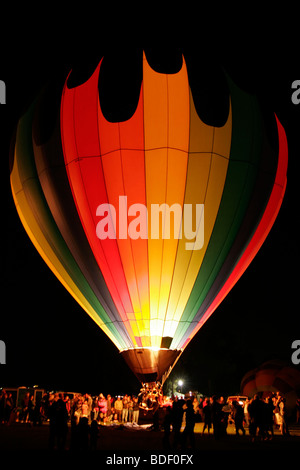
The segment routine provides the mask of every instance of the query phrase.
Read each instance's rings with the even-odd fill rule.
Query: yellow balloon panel
[[[150,68],[144,56],[143,70],[145,149],[145,162],[148,217],[148,251],[149,273],[150,323],[151,345],[160,348],[163,333],[166,309],[168,302],[176,257],[180,227],[173,217],[173,205],[177,204],[182,210],[184,197],[186,179],[189,138],[189,89],[185,61],[179,73],[169,75],[157,73]]]
[[[193,287],[204,257],[218,212],[226,177],[229,159],[231,140],[231,128],[232,124],[231,111],[225,126],[218,128],[213,128],[204,124],[197,115],[193,102],[191,102],[190,141],[190,151],[189,155],[184,204],[192,204],[195,208],[196,204],[204,204],[206,209],[198,207],[199,223],[194,236],[198,235],[197,229],[201,230],[201,221],[203,229],[203,248],[196,250],[187,250],[187,243],[190,243],[183,229],[182,238],[179,242],[177,255],[163,336],[173,337]],[[196,151],[198,149],[202,149],[201,153]]]

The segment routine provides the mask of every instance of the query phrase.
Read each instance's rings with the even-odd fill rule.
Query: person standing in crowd
[[[185,427],[182,434],[182,445],[183,449],[185,449],[187,445],[187,440],[189,440],[190,445],[191,449],[195,449],[195,438],[194,434],[195,420],[195,414],[192,401],[188,399],[183,407],[185,412]]]
[[[183,407],[184,401],[182,400],[178,400],[178,399],[177,395],[176,397],[175,395],[173,403],[173,407],[172,418],[173,428],[172,432],[174,436],[173,439],[173,449],[177,449],[180,444],[180,435],[183,417]]]
[[[220,439],[220,438],[222,434],[222,417],[223,419],[222,405],[218,400],[216,396],[212,396],[212,403],[211,407],[212,413],[212,419],[214,436],[216,440]]]
[[[199,405],[198,409],[199,409],[200,420],[203,421],[204,421],[203,407],[204,403],[205,402],[204,397],[200,397],[199,401]]]
[[[196,396],[195,396],[193,400],[193,406],[195,414],[195,415],[199,415],[200,410],[199,409],[199,403]]]
[[[249,402],[250,402],[248,398],[247,398],[244,403],[244,414],[245,424],[248,428],[249,424],[249,417],[248,408]]]
[[[290,435],[288,427],[287,418],[286,399],[283,397],[281,397],[281,399],[279,402],[279,412],[281,420],[280,421],[280,431],[282,435]]]
[[[54,450],[56,445],[58,450],[64,450],[66,442],[68,427],[68,414],[64,400],[62,394],[56,393],[52,402],[49,408],[49,416],[50,420],[49,433],[49,446],[50,450]]]
[[[85,399],[84,399],[81,405],[81,418],[87,418],[88,420],[88,414],[89,416],[88,410],[89,412],[88,407],[88,401]]]
[[[21,421],[22,422],[27,422],[29,418],[30,402],[30,394],[28,391],[22,401]]]
[[[159,429],[159,404],[155,397],[154,397],[152,402],[153,412],[152,410],[153,416],[152,414],[153,421],[153,425],[151,429],[155,430],[153,431],[158,431]]]
[[[132,423],[133,407],[133,400],[131,396],[128,396],[128,422]]]
[[[265,429],[267,436],[272,439],[274,435],[274,428],[273,430],[274,424],[274,411],[275,407],[273,403],[272,397],[267,397],[265,403]],[[270,431],[271,436],[272,437],[268,436]]]
[[[128,421],[128,416],[129,402],[129,398],[127,394],[123,397],[122,403],[123,401],[122,418],[122,422],[124,423]]]
[[[277,428],[280,428],[281,419],[280,415],[280,411],[279,404],[281,397],[279,393],[280,392],[277,392],[275,397],[273,397],[274,412],[275,420],[275,424]]]
[[[248,409],[250,421],[249,426],[249,432],[252,438],[253,443],[258,432],[262,440],[265,435],[264,420],[264,404],[261,400],[258,394],[256,394],[249,404]]]
[[[163,423],[164,434],[163,441],[163,445],[164,449],[168,450],[171,448],[170,441],[171,430],[172,418],[172,410],[171,406],[167,406]]]
[[[110,394],[108,394],[106,400],[107,412],[106,414],[107,418],[107,422],[110,423],[113,418],[112,398]]]
[[[36,418],[35,418],[37,410],[35,401],[33,395],[30,396],[30,397],[28,409],[29,409],[28,420],[31,424],[32,423],[36,424]]]
[[[133,397],[133,404],[132,421],[133,423],[138,424],[139,416],[139,406],[138,397]]]
[[[91,419],[97,421],[98,417],[99,411],[98,397],[94,397],[92,404],[92,408]]]
[[[204,423],[203,426],[202,435],[204,435],[204,432],[206,428],[209,435],[212,424],[212,410],[210,400],[209,398],[206,398],[203,403],[202,414],[203,412],[203,419]]]
[[[244,436],[245,434],[245,430],[243,426],[244,418],[244,412],[242,407],[235,399],[232,403],[232,416],[234,420],[235,425],[236,435],[239,435],[239,430],[241,430]]]
[[[99,408],[99,416],[102,423],[105,423],[107,414],[107,401],[102,392],[99,396],[99,402],[98,400]]]
[[[4,419],[6,423],[10,423],[11,418],[13,409],[14,409],[14,402],[13,397],[11,392],[8,392],[7,395],[6,399],[5,410]]]
[[[120,423],[122,419],[123,402],[120,396],[118,396],[114,403],[114,407],[116,415],[117,415],[117,419]]]
[[[84,397],[87,403],[88,409],[88,419],[89,425],[91,422],[91,416],[93,400],[91,396],[87,393],[84,396]]]
[[[68,414],[68,419],[70,418],[71,408],[71,403],[70,398],[67,394],[64,398],[64,401],[66,405],[66,409]]]
[[[14,409],[14,403],[12,395],[12,393],[5,390],[0,391],[0,423],[10,423],[11,418],[13,409]]]
[[[96,420],[92,420],[90,428],[90,449],[93,451],[97,450],[97,445],[99,434],[98,428],[98,424]]]

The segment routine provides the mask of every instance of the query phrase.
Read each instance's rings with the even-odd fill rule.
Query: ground
[[[228,425],[227,434],[217,441],[212,434],[202,436],[203,423],[197,423],[195,429],[195,449],[175,450],[171,448],[168,453],[176,454],[183,452],[196,455],[208,451],[243,451],[245,456],[255,451],[265,451],[271,454],[275,451],[284,451],[288,456],[290,452],[300,451],[300,426],[290,426],[290,436],[281,436],[276,429],[273,440],[251,442],[248,429],[245,436],[236,436],[234,425]],[[135,430],[117,426],[113,427],[100,426],[97,444],[97,449],[103,458],[116,454],[137,455],[141,452],[158,454],[166,452],[163,445],[164,432],[141,429]],[[0,424],[0,453],[6,452],[14,456],[23,451],[43,451],[48,452],[49,425],[46,423],[41,426],[34,426],[26,424],[15,423],[9,426]],[[70,449],[71,431],[69,427],[68,432],[66,448]],[[67,449],[64,454],[72,454]]]

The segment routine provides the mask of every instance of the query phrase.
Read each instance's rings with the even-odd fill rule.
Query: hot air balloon
[[[184,349],[238,280],[260,248],[277,216],[285,192],[287,165],[287,142],[283,127],[276,116],[278,144],[274,150],[268,141],[257,97],[240,89],[226,74],[229,92],[229,111],[225,124],[214,127],[202,121],[197,113],[184,56],[180,71],[170,74],[156,72],[151,67],[143,53],[143,74],[137,106],[130,118],[120,122],[112,122],[105,116],[99,95],[99,81],[103,59],[84,83],[72,87],[66,77],[56,112],[55,126],[48,128],[44,123],[48,108],[45,96],[39,95],[19,121],[16,132],[13,161],[11,167],[11,187],[18,214],[32,242],[49,267],[80,305],[114,343],[127,363],[141,382],[164,381]]]
[[[270,394],[278,392],[286,397],[288,411],[291,413],[295,408],[297,399],[300,395],[300,371],[291,365],[279,360],[271,360],[262,364],[258,367],[246,373],[241,382],[241,387],[242,393],[252,398],[256,393],[266,394]]]

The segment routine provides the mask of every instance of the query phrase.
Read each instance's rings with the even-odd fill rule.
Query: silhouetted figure
[[[14,408],[15,407],[13,398],[11,393],[9,391],[6,396],[5,406],[4,413],[4,422],[9,423],[10,423],[10,420],[12,412]]]
[[[269,437],[269,431],[271,435],[272,439],[274,435],[274,428],[273,430],[274,422],[274,413],[275,407],[273,403],[272,397],[268,397],[265,404],[264,405],[264,409],[265,419],[264,417],[265,425],[265,430],[268,437]]]
[[[65,402],[62,397],[56,394],[54,399],[52,403],[49,408],[49,416],[50,420],[49,433],[50,431],[49,440],[49,447],[53,450],[57,446],[57,450],[64,450],[66,442],[68,427],[67,423],[68,419],[68,415]]]
[[[178,397],[175,397],[173,404],[172,418],[173,428],[173,435],[174,433],[173,442],[173,446],[175,450],[179,445],[180,443],[180,435],[183,416],[183,400],[178,400]]]
[[[28,391],[22,401],[22,409],[21,418],[21,422],[23,421],[26,423],[28,421],[29,417],[29,413],[31,405],[30,398],[30,394]]]
[[[97,444],[99,435],[98,428],[98,424],[96,420],[93,420],[90,427],[90,449],[93,450],[97,450]]]
[[[212,415],[213,430],[215,439],[220,439],[220,438],[222,434],[222,418],[223,420],[222,404],[219,403],[216,396],[212,396],[212,403],[211,407]]]
[[[159,405],[157,401],[154,401],[153,404],[153,425],[152,429],[155,431],[158,431],[159,429]]]
[[[208,399],[205,402],[205,406],[203,406],[202,411],[204,423],[202,433],[203,436],[206,427],[209,435],[209,433],[212,425],[212,408],[210,403]]]
[[[245,430],[243,426],[244,416],[243,408],[242,407],[237,401],[233,401],[232,404],[232,416],[234,420],[236,432],[236,435],[239,435],[239,430],[241,430],[244,436],[245,434]]]
[[[78,450],[87,451],[89,447],[89,433],[90,431],[87,417],[81,417],[78,426],[79,435],[78,433]]]
[[[259,395],[255,395],[254,399],[249,403],[248,410],[250,419],[249,428],[249,432],[252,437],[252,441],[256,438],[257,430],[259,431],[259,435],[263,438],[265,434],[265,425],[264,427],[265,422],[264,403],[260,400]]]
[[[171,430],[172,418],[172,409],[169,405],[166,409],[166,413],[164,418],[163,425],[164,430],[163,445],[164,449],[168,449],[167,450],[171,448],[170,441]]]
[[[195,418],[195,414],[192,401],[191,400],[187,400],[185,406],[184,405],[186,416],[186,422],[185,427],[182,434],[182,448],[186,448],[187,442],[189,439],[190,446],[193,450],[195,447],[195,438],[194,434]]]
[[[77,417],[73,414],[71,418],[71,440],[70,447],[72,451],[75,451],[79,449],[80,439],[80,431],[79,424],[77,421]]]

